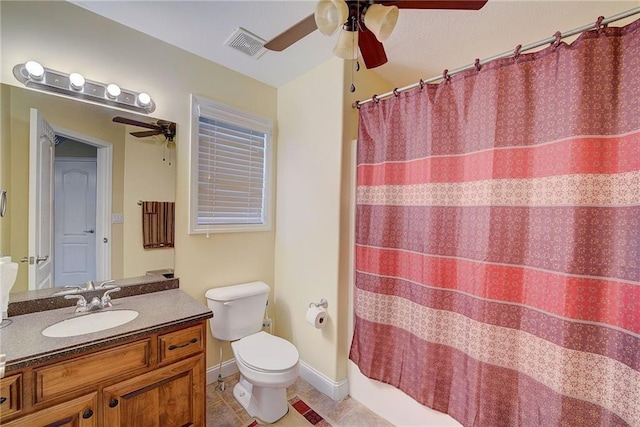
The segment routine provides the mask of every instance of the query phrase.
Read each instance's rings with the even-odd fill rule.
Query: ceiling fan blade
[[[150,131],[146,131],[132,132],[130,134],[134,136],[139,138],[152,136],[162,134],[163,132],[161,131],[154,130]]]
[[[264,46],[265,48],[272,51],[282,51],[291,45],[303,38],[317,29],[314,14],[311,14],[293,26],[269,41]]]
[[[125,124],[152,129],[160,131],[162,131],[162,127],[157,125],[138,121],[118,116],[113,118],[113,122],[115,122]]]
[[[126,125],[137,126],[143,128],[159,130],[162,130],[162,127],[151,123],[140,122],[136,120],[129,119],[125,117],[115,117],[114,116],[113,121],[117,123],[121,123]]]
[[[372,69],[387,63],[388,60],[382,43],[378,41],[374,34],[365,27],[362,27],[359,32],[358,39],[358,45],[364,62],[367,69]]]
[[[395,1],[385,1],[375,2],[389,6],[394,5],[402,9],[447,9],[470,10],[479,10],[486,4],[488,0],[430,0],[425,1],[421,0],[399,0]]]

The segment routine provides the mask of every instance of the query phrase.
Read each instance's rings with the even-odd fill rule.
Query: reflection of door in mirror
[[[97,280],[96,271],[96,168],[95,147],[88,146],[93,152],[93,157],[60,157],[60,150],[56,149],[55,165],[54,214],[54,286],[61,286],[68,284],[84,283],[90,280]],[[86,145],[66,139],[58,142],[59,146],[70,145],[82,147]]]
[[[53,284],[53,262],[52,258],[53,246],[52,229],[53,217],[53,167],[55,144],[55,135],[52,127],[36,109],[31,109],[30,116],[29,200],[29,289],[37,289],[50,288]]]
[[[109,250],[110,225],[108,220],[111,203],[111,195],[106,191],[107,183],[111,181],[111,144],[51,125],[36,109],[32,109],[31,118],[30,147],[30,176],[36,179],[30,179],[29,241],[29,290],[83,283],[89,280],[109,280],[110,263]]]

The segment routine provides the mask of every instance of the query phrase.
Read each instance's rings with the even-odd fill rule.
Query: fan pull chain
[[[354,30],[352,37],[353,37],[353,55],[355,58],[355,66],[356,67],[352,67],[351,72],[351,81],[350,92],[353,93],[357,90],[356,89],[354,82],[354,68],[356,73],[360,70],[360,66],[359,61],[357,58],[357,47],[355,43],[355,36],[357,33],[357,27],[355,32]]]

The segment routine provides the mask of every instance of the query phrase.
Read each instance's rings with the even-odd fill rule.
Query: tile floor
[[[361,426],[374,427],[392,427],[393,425],[377,415],[358,402],[349,397],[337,402],[314,389],[308,382],[300,378],[292,386],[287,389],[288,398],[297,395],[335,427],[357,427]],[[235,399],[232,393],[233,386],[238,382],[239,373],[225,378],[225,391],[215,391],[216,383],[208,385],[206,389],[207,397],[207,427],[240,427],[245,425],[252,419]],[[292,415],[288,414],[280,421],[272,425],[286,424],[292,425],[285,420]]]

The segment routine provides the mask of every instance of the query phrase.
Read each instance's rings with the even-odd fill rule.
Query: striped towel
[[[154,248],[159,248],[174,247],[174,220],[175,204],[173,202],[142,201],[142,218],[143,246],[145,249]]]

